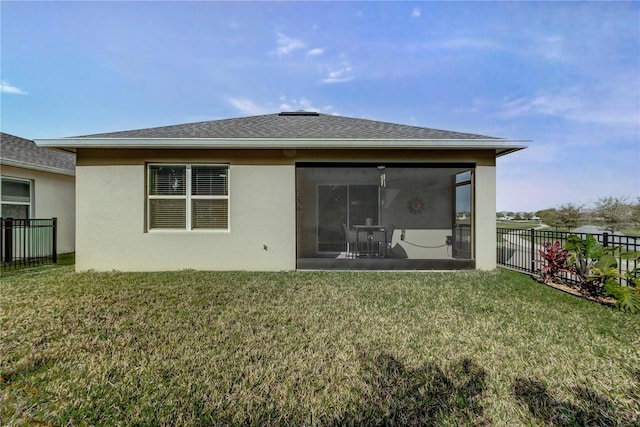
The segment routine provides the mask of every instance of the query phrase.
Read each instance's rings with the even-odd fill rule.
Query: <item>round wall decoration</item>
[[[408,202],[408,208],[409,212],[415,215],[421,214],[423,212],[424,208],[424,204],[422,200],[416,197],[415,197]]]

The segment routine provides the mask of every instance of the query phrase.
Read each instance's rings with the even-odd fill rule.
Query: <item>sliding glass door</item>
[[[344,227],[350,230],[353,226],[367,223],[378,224],[379,210],[379,190],[377,185],[318,185],[318,210],[317,214],[318,222],[317,226],[318,234],[318,252],[340,252],[345,250],[345,237]]]

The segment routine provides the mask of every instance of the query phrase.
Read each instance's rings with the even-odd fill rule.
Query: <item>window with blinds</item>
[[[1,178],[0,197],[1,201],[0,208],[0,216],[5,218],[26,219],[30,217],[31,205],[31,181],[8,178]]]
[[[160,230],[165,229],[172,230],[227,230],[229,226],[229,204],[228,181],[229,169],[228,165],[158,165],[150,164],[148,168],[148,187],[147,191],[148,205],[148,230]]]

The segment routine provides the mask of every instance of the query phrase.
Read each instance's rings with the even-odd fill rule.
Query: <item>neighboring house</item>
[[[74,150],[77,154],[77,231],[76,268],[102,270],[284,270],[328,268],[363,269],[491,269],[496,267],[496,157],[524,148],[520,141],[307,112],[291,112],[66,138],[37,140],[37,145]]]
[[[0,133],[0,172],[1,182],[0,193],[1,207],[0,216],[4,218],[24,219],[29,218],[57,218],[57,253],[73,252],[75,248],[75,154],[47,148],[38,147],[33,141],[5,133]]]

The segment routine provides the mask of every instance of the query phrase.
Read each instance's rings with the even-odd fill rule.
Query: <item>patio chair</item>
[[[378,243],[378,253],[386,257],[390,250],[392,246],[392,241],[393,235],[395,228],[395,224],[390,224],[384,227],[384,231],[377,231],[373,233],[373,240]],[[384,245],[386,241],[386,247]]]
[[[355,230],[349,230],[346,224],[342,224],[345,236],[345,251],[346,249],[345,256],[347,258],[357,258],[358,253],[357,242],[357,235]]]

